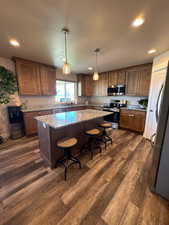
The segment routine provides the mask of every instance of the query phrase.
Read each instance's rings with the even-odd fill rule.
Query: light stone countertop
[[[86,109],[86,110],[73,111],[69,112],[65,112],[48,115],[40,116],[34,118],[39,121],[44,123],[44,124],[56,129],[70,125],[78,123],[104,117],[105,116],[112,114],[112,112],[99,111],[99,110]]]

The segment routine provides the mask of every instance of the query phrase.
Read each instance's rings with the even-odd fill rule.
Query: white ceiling
[[[135,0],[47,0],[2,0],[0,10],[0,52],[1,56],[6,57],[16,56],[62,67],[63,61],[64,37],[60,30],[66,25],[71,31],[68,37],[68,45],[69,49],[68,56],[71,66],[72,71],[77,72],[88,72],[87,68],[94,65],[95,59],[93,50],[99,46],[102,50],[99,59],[99,65],[100,71],[105,71],[152,61],[153,57],[169,49],[169,0],[143,0],[141,1]],[[133,28],[131,25],[132,21],[140,14],[144,16],[146,20],[144,25],[138,28]],[[10,38],[16,38],[20,43],[20,48],[15,48],[8,43]],[[155,47],[158,50],[156,54],[148,56],[147,51]]]

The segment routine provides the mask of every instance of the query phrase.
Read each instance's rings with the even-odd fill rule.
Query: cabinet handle
[[[129,117],[134,117],[134,115],[133,114],[129,114]]]

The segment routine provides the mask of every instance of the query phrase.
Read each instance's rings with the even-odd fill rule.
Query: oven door
[[[104,120],[110,122],[115,123],[119,123],[120,117],[120,113],[118,112],[112,112],[112,114],[109,115],[104,117]],[[105,109],[102,111],[106,111],[110,112],[112,111],[107,110]]]

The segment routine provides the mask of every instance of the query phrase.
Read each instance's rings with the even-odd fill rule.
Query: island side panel
[[[44,161],[50,168],[54,168],[55,166],[54,159],[52,159],[51,150],[51,148],[50,127],[45,124],[42,122],[38,121],[38,130],[39,142],[40,150],[40,154]]]

